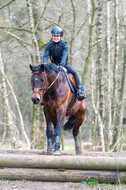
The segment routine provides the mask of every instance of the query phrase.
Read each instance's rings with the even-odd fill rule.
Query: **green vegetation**
[[[0,180],[0,186],[7,185],[11,182],[10,180],[6,180],[2,179],[4,180]]]
[[[92,187],[99,185],[98,184],[98,180],[96,179],[87,179],[86,181],[82,181],[82,182],[84,185],[88,185]]]

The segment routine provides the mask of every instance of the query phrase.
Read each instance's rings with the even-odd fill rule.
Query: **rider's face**
[[[53,38],[54,43],[55,42],[59,42],[61,38],[60,35],[54,35],[52,36]]]

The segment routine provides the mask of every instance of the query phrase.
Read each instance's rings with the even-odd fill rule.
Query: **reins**
[[[47,89],[47,90],[51,88],[51,86],[55,83],[58,78],[60,74],[60,71],[57,76],[53,82],[51,83]]]

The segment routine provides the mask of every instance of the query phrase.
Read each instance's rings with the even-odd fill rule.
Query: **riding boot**
[[[86,94],[85,96],[84,90],[83,92],[81,87],[80,85],[77,89],[77,97],[78,101],[83,101],[81,100],[86,99]]]

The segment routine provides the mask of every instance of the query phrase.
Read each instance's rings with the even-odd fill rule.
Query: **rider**
[[[70,72],[73,76],[75,80],[77,89],[77,97],[79,101],[80,101],[86,98],[86,96],[84,92],[81,87],[80,81],[76,71],[69,65],[68,60],[68,46],[66,42],[61,39],[63,35],[63,31],[61,27],[55,26],[52,30],[51,32],[52,36],[52,40],[45,48],[45,50],[43,58],[43,63],[48,63],[48,59],[50,56],[51,63],[53,63],[60,67],[59,68],[60,71],[64,69],[63,68],[64,66],[67,70],[69,74]]]

